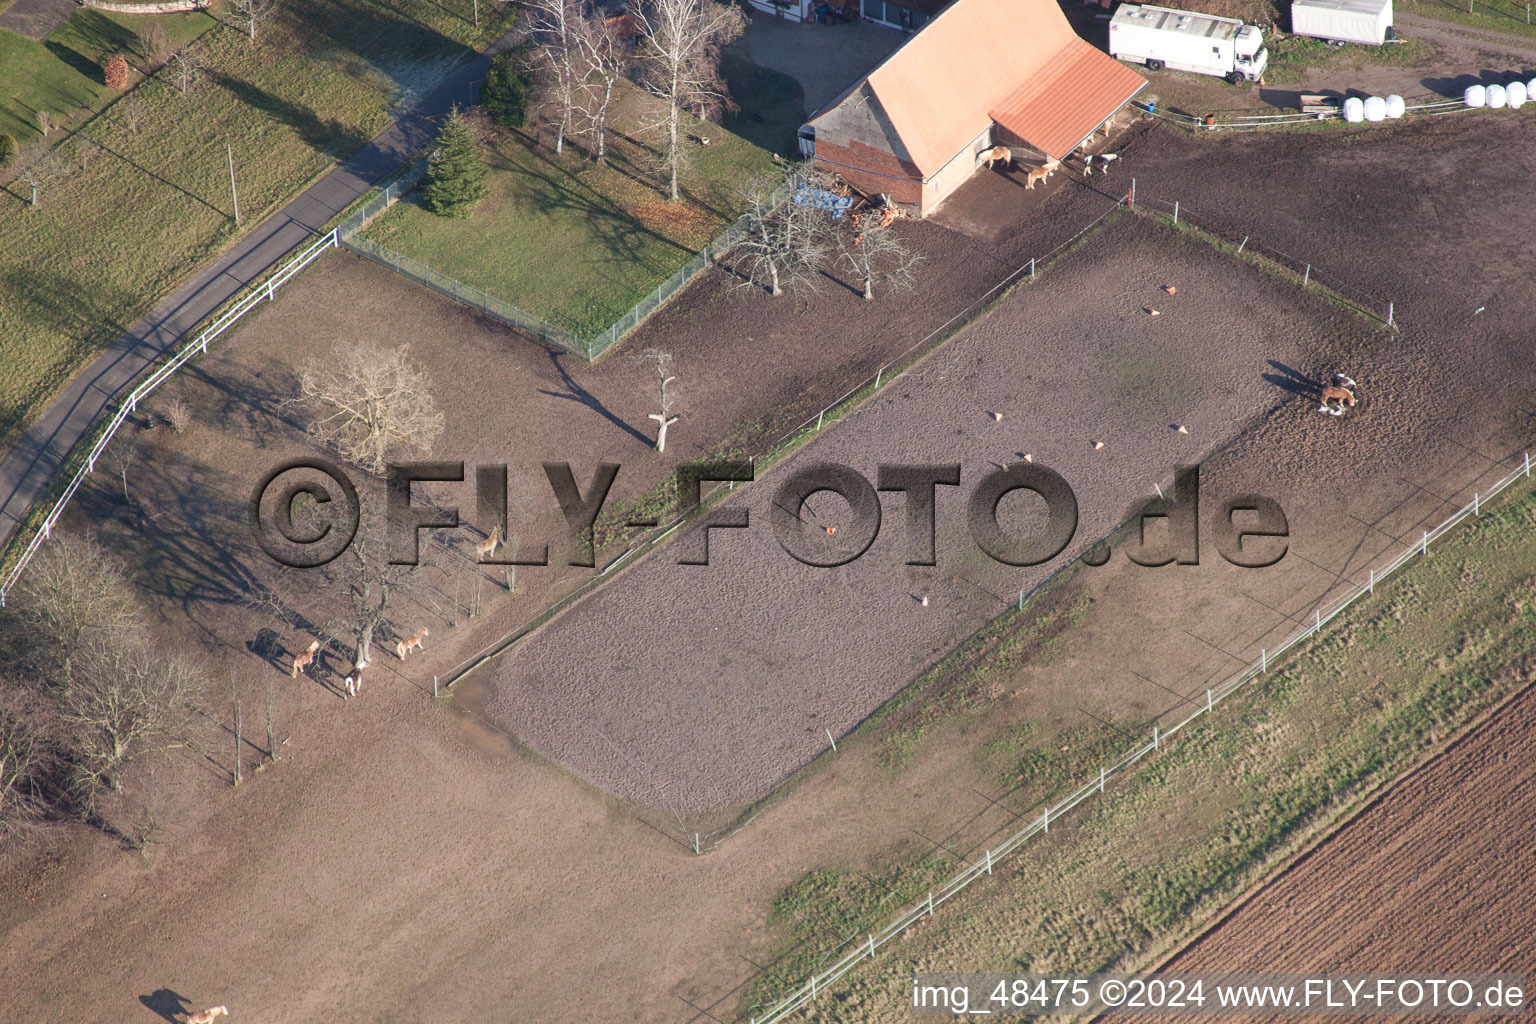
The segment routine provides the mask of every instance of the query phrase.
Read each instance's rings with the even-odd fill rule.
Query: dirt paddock
[[[677,564],[687,536],[574,607],[485,670],[495,677],[489,709],[511,733],[600,787],[629,801],[695,811],[753,802],[868,716],[931,662],[1113,528],[1173,479],[1175,466],[1197,462],[1260,418],[1277,414],[1292,426],[1282,454],[1319,462],[1318,485],[1341,485],[1347,477],[1339,448],[1363,436],[1402,444],[1408,422],[1392,397],[1407,383],[1372,370],[1377,328],[1284,281],[1151,221],[1123,214],[1033,284],[1014,293],[984,319],[728,504],[749,509],[751,528],[713,532],[708,567]],[[879,464],[961,464],[961,486],[938,489],[936,566],[906,566],[903,498],[888,497],[883,529],[862,558],[836,569],[802,565],[781,548],[769,523],[776,487],[803,468],[823,461],[848,465],[873,482]],[[967,493],[992,469],[1021,463],[1025,455],[1066,477],[1079,505],[1075,538],[1059,558],[1030,569],[1006,565],[982,555],[965,528]],[[1378,397],[1368,422],[1315,415],[1315,402],[1298,395],[1338,368],[1368,376]],[[809,538],[828,528],[850,532],[846,501],[825,492],[800,511]],[[1039,500],[1015,496],[999,509],[1011,532],[1037,529]],[[1299,520],[1305,496],[1295,493],[1288,511]],[[1034,701],[1049,708],[1057,696],[1043,691]]]
[[[1113,697],[1129,725],[1144,725],[1310,614],[1317,598],[1481,486],[1531,435],[1530,290],[1519,286],[1534,215],[1493,178],[1493,168],[1529,165],[1536,138],[1475,117],[1362,131],[1211,139],[1141,131],[1118,148],[1147,195],[1179,200],[1237,237],[1249,232],[1396,302],[1402,334],[1375,333],[1346,314],[1339,333],[1307,334],[1334,321],[1291,286],[1194,254],[1184,266],[1238,296],[1210,314],[1235,340],[1202,348],[1184,334],[1163,354],[1149,319],[1113,320],[1108,300],[1062,299],[1106,332],[1036,339],[1083,366],[1073,384],[1118,382],[1130,399],[1089,410],[1048,392],[1044,369],[1018,368],[1049,411],[1037,456],[1079,487],[1085,514],[1110,515],[1185,453],[1229,445],[1209,469],[1209,494],[1261,489],[1291,512],[1295,553],[1272,574],[1210,566],[1144,570],[1118,557],[1081,585],[1092,612],[1057,644],[999,669],[999,691],[958,728],[935,728],[894,768],[873,742],[849,744],[706,857],[638,820],[625,805],[515,746],[464,743],[459,705],[433,706],[423,695],[432,667],[496,634],[520,607],[502,603],[393,674],[346,704],[317,679],[284,688],[279,708],[283,761],[232,791],[224,760],[174,759],[176,818],[169,838],[143,859],[76,825],[46,860],[0,884],[0,949],[0,989],[16,1019],[162,1021],[171,996],[264,1020],[440,1021],[445,1019],[699,1021],[730,1019],[775,942],[765,917],[776,893],[809,870],[869,867],[937,841],[963,854],[1007,826],[1017,812],[979,746],[999,728],[1039,720],[1044,743]],[[643,366],[618,358],[562,376],[543,353],[512,345],[461,311],[360,262],[335,258],[304,278],[209,363],[189,396],[209,430],[168,442],[135,478],[173,529],[141,539],[114,518],[111,479],[80,506],[129,557],[140,555],[166,638],[208,645],[221,702],[232,663],[251,698],[270,667],[245,649],[256,626],[234,603],[248,572],[232,508],[205,508],[204,496],[244,500],[254,471],[303,446],[250,382],[285,373],[331,337],[379,336],[451,355],[473,415],[452,421],[443,456],[514,461],[585,444],[601,459],[646,449],[608,415],[633,425],[647,412]],[[690,291],[656,319],[650,337],[709,364],[709,389],[687,399],[706,417],[743,389],[759,401],[812,410],[964,303],[943,291],[1067,239],[1106,199],[1068,178],[1037,220],[994,244],[924,224],[939,291],[898,307],[912,324],[894,331],[855,296],[821,298],[788,314],[720,285]],[[910,457],[962,460],[967,480],[1020,447],[998,442],[1027,416],[979,417],[1002,385],[983,371],[1023,342],[1006,330],[990,340],[980,369],[940,353],[913,374],[949,372],[976,383],[965,435],[918,437]],[[843,601],[888,619],[906,570],[880,547],[901,536],[900,499],[890,499],[881,542],[846,571],[828,569],[817,600],[834,603],[839,573],[869,584]],[[867,471],[893,446],[865,423],[914,436],[895,389],[814,445]],[[1358,418],[1318,416],[1262,375],[1326,372],[1343,351],[1368,403]],[[864,679],[865,701],[929,658],[944,629],[904,605],[890,679]],[[802,701],[799,721],[770,719],[788,747],[738,776],[751,787],[806,755],[815,728]],[[794,571],[763,527],[715,534],[722,558],[749,556],[775,575]],[[983,578],[944,547],[934,593],[978,616],[1002,605],[1013,585],[962,600],[950,573]],[[1060,271],[1124,297],[1113,261],[1089,246]],[[1029,304],[1051,287],[1052,274],[1020,295],[1015,332],[1063,321]],[[1087,427],[1120,429],[1103,451],[1046,447]],[[1164,381],[1212,378],[1188,410],[1155,395]],[[1131,345],[1147,362],[1106,368],[1108,345]],[[756,671],[784,672],[745,648],[725,652]],[[487,360],[520,380],[522,391],[476,371]],[[647,592],[633,616],[671,611]],[[1294,354],[1286,362],[1261,334],[1272,331]],[[737,421],[719,411],[694,437]],[[603,596],[575,616],[602,622]],[[1204,310],[1213,297],[1174,283]],[[742,496],[758,503],[772,478]],[[1154,289],[1166,271],[1142,267]]]

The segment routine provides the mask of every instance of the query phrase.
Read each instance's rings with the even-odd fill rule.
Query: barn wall
[[[971,178],[977,168],[979,153],[992,147],[992,126],[990,125],[977,135],[924,184],[921,212],[925,216],[930,213],[948,196]]]
[[[917,206],[922,198],[922,176],[867,83],[837,106],[814,119],[816,155],[822,168],[840,175],[860,190],[872,194],[885,193],[898,203]]]

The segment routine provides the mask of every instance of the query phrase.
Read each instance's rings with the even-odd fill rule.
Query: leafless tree
[[[675,201],[680,197],[679,178],[684,160],[681,129],[686,110],[701,121],[716,114],[730,103],[720,69],[721,49],[744,33],[747,18],[740,7],[709,0],[652,0],[648,4],[634,6],[629,13],[636,18],[642,39],[640,55],[641,84],[664,103],[664,113],[647,127],[665,132],[665,159],[669,197]]]
[[[63,156],[56,147],[50,147],[44,139],[37,139],[23,149],[19,164],[18,179],[26,183],[31,189],[30,205],[35,208],[49,189],[72,174],[75,169]]]
[[[144,102],[140,97],[139,92],[136,88],[124,94],[118,102],[116,108],[124,123],[133,134],[137,135],[146,115],[146,110]]]
[[[79,660],[90,652],[124,645],[143,628],[127,567],[89,534],[57,534],[42,548],[21,580],[15,605],[21,626],[29,635],[24,649],[38,660],[37,669],[61,688],[68,689],[81,674]]]
[[[245,22],[250,41],[254,43],[257,39],[258,27],[272,15],[278,7],[280,0],[231,0],[232,9]]]
[[[393,452],[425,453],[443,432],[444,419],[428,389],[426,373],[410,361],[408,346],[391,349],[366,342],[340,342],[326,362],[312,361],[300,374],[298,401],[307,401],[320,409],[309,430],[321,441],[335,448],[346,460],[377,474],[386,468],[386,455]]]
[[[202,76],[206,67],[206,61],[197,51],[191,43],[174,51],[169,59],[168,66],[171,78],[182,96],[186,97]]]
[[[615,24],[606,17],[600,8],[586,13],[577,24],[575,34],[576,52],[580,62],[576,100],[572,129],[574,133],[588,139],[588,147],[596,163],[605,163],[607,125],[617,89],[625,79],[631,63],[631,56]]]
[[[69,729],[68,750],[82,786],[77,795],[89,807],[91,791],[98,782],[114,790],[121,789],[121,770],[133,759],[155,749],[163,749],[188,716],[202,671],[192,660],[178,653],[161,654],[145,643],[130,641],[88,651],[76,682],[62,698],[58,720]]]
[[[833,231],[828,213],[811,205],[785,201],[772,179],[758,179],[744,187],[746,235],[734,249],[734,265],[749,284],[764,288],[773,296],[782,295],[786,284],[814,284],[821,268],[833,250]],[[792,187],[804,172],[801,168],[791,168],[784,181]]]
[[[24,853],[30,840],[36,836],[39,822],[46,809],[43,778],[51,753],[35,709],[27,704],[14,683],[0,682],[0,864],[5,864]]]
[[[350,614],[340,626],[323,625],[320,631],[336,642],[346,642],[353,648],[353,666],[366,666],[373,660],[372,644],[380,635],[394,601],[408,591],[416,581],[415,566],[390,564],[387,549],[387,539],[381,516],[367,514],[365,509],[362,525],[345,555],[326,566],[328,585],[346,588],[350,603]]]
[[[178,397],[170,400],[163,411],[166,420],[175,432],[180,433],[184,432],[191,422],[191,412],[185,401]]]
[[[160,22],[150,22],[143,33],[139,34],[139,49],[146,66],[146,70],[151,72],[163,66],[175,50]]]
[[[916,267],[922,258],[903,243],[888,226],[846,233],[841,238],[839,258],[862,282],[864,299],[874,299],[874,286],[878,281],[900,289],[910,288],[916,280]]]
[[[571,132],[577,109],[582,59],[577,43],[580,22],[583,18],[583,0],[524,0],[530,19],[530,37],[535,44],[532,56],[533,67],[544,100],[551,112],[550,118],[555,129],[555,152],[562,152],[565,139]]]
[[[37,112],[37,121],[40,133],[45,138],[52,133],[53,126],[52,119],[50,113],[44,109]]]
[[[658,434],[655,449],[664,453],[668,428],[681,417],[670,413],[675,401],[675,394],[668,389],[677,379],[671,372],[674,357],[667,352],[654,348],[648,348],[637,357],[654,365],[657,375],[659,412],[647,416],[658,423]]]

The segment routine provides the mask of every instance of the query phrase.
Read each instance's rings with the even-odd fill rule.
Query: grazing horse
[[[407,653],[413,649],[424,650],[422,640],[429,635],[429,630],[425,627],[403,640],[396,643],[396,652],[401,661],[405,659]]]
[[[1014,158],[1010,147],[1000,145],[982,153],[980,158],[982,162],[990,169],[995,162],[1003,162],[1005,172],[1012,167]]]
[[[227,1016],[229,1012],[226,1006],[218,1006],[196,1013],[188,1014],[186,1024],[212,1024],[215,1019],[221,1016]]]

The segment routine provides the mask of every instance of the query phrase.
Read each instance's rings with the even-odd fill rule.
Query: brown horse
[[[1317,411],[1328,413],[1335,416],[1342,415],[1346,406],[1352,408],[1356,405],[1356,398],[1353,392],[1348,387],[1333,385],[1322,387],[1320,394],[1321,403]]]
[[[980,160],[990,169],[994,163],[1003,162],[1005,172],[1012,167],[1014,159],[1011,149],[1006,146],[997,146],[981,154]]]

